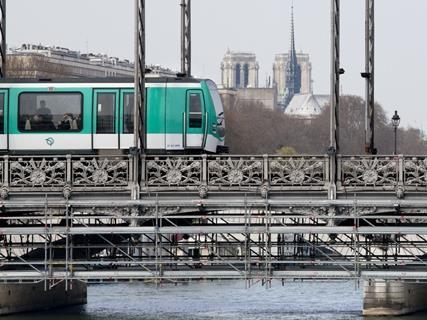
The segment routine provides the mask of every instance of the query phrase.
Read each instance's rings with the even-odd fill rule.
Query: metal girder
[[[339,117],[340,89],[340,0],[331,0],[331,60],[331,93],[330,134],[330,147],[334,148],[335,153],[339,153]]]
[[[181,0],[181,72],[187,76],[191,76],[191,0]]]
[[[337,166],[337,161],[336,156],[339,152],[339,115],[340,93],[340,75],[342,72],[340,68],[340,0],[331,0],[331,83],[330,118],[330,146],[328,152],[332,158],[330,164],[331,185],[329,192],[329,199],[336,199]]]
[[[427,208],[427,199],[414,199],[404,200],[383,198],[379,199],[357,199],[357,202],[353,199],[323,200],[325,199],[301,199],[301,197],[278,199],[260,199],[250,198],[246,200],[238,195],[238,197],[210,199],[201,199],[196,197],[192,197],[185,199],[172,199],[168,198],[159,200],[153,199],[153,197],[145,198],[138,200],[116,200],[112,199],[108,200],[86,200],[50,201],[48,204],[50,209],[57,208],[64,208],[68,205],[78,208],[114,208],[151,207],[157,206],[161,208],[187,207],[197,209],[201,208],[232,209],[242,209],[246,206],[256,209],[264,208],[266,204],[276,209],[287,208],[293,208],[304,207],[309,208],[334,207],[353,208],[356,203],[358,208],[387,208],[391,209],[402,208],[414,208],[423,209]],[[16,201],[5,201],[1,203],[4,208],[13,209],[41,210],[45,205],[43,201],[32,201],[18,200]]]
[[[64,278],[68,275],[69,279],[74,279],[88,281],[104,280],[104,281],[145,279],[143,280],[158,278],[169,280],[208,279],[245,279],[246,274],[235,270],[199,270],[191,269],[183,271],[165,271],[161,277],[157,276],[153,276],[152,272],[139,270],[129,271],[122,271],[118,270],[110,271],[95,270],[87,271],[78,271],[72,272],[54,271],[50,274],[40,271],[0,271],[0,278],[4,281],[28,281],[44,279],[46,277],[56,279]],[[336,270],[283,270],[271,271],[270,279],[325,279],[334,280],[355,279],[359,277],[362,279],[377,279],[417,281],[424,283],[427,279],[427,272],[423,271],[395,271],[389,270],[361,271],[360,275],[350,271]],[[260,279],[265,276],[252,271],[251,279]]]
[[[140,227],[118,226],[84,227],[73,227],[68,229],[64,227],[54,227],[50,228],[40,227],[12,227],[0,228],[0,234],[5,235],[54,234],[59,235],[65,234],[76,235],[133,234],[209,234],[213,233],[234,234],[232,233],[244,234],[248,232],[252,234],[358,234],[363,235],[367,234],[374,235],[372,234],[420,235],[427,235],[427,227],[421,226],[379,226],[354,228],[353,226],[335,226],[331,227],[323,226],[270,226],[272,227],[258,226],[230,225],[218,225],[216,226],[191,226],[169,227]]]
[[[365,33],[366,67],[365,73],[361,74],[366,80],[366,110],[365,133],[365,150],[367,154],[377,154],[374,145],[374,122],[375,118],[374,109],[374,57],[375,35],[375,21],[374,0],[366,0],[366,10]]]
[[[146,140],[145,135],[145,120],[146,116],[145,103],[145,42],[145,0],[135,0],[135,72],[134,76],[135,80],[135,85],[134,114],[135,118],[134,120],[135,124],[134,126],[135,146],[139,146],[142,151],[145,147]]]
[[[6,60],[7,60],[6,56],[7,52],[6,35],[6,0],[0,0],[0,78],[5,78],[6,76]]]

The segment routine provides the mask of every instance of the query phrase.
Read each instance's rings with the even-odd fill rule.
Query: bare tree
[[[226,142],[230,147],[231,152],[235,154],[286,153],[292,150],[301,154],[325,154],[329,144],[329,106],[325,107],[319,117],[309,120],[296,119],[288,116],[279,111],[266,109],[260,104],[243,101],[236,101],[231,105],[225,105],[227,128],[227,138]],[[364,100],[356,96],[345,96],[341,98],[340,113],[340,153],[345,154],[364,154]],[[390,121],[382,107],[376,104],[375,133],[375,144],[380,154],[392,154],[394,150],[394,133]],[[413,154],[425,154],[427,150],[427,142],[423,132],[415,128],[398,129],[398,153]]]

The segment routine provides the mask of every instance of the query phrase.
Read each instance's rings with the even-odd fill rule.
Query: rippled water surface
[[[205,319],[255,320],[266,319],[364,319],[361,315],[362,301],[362,290],[357,290],[354,282],[339,282],[329,283],[307,282],[295,282],[285,283],[283,287],[279,282],[273,284],[272,288],[268,289],[259,285],[254,285],[246,290],[244,282],[227,281],[229,282],[193,282],[189,284],[167,284],[158,289],[153,285],[138,283],[131,284],[93,285],[88,288],[88,305],[81,307],[75,307],[49,312],[5,317],[1,320],[51,320],[55,319],[68,320],[128,320],[175,319],[182,320]],[[416,316],[390,319],[427,319],[427,315]]]

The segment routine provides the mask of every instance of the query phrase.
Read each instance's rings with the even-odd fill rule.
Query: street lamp
[[[391,120],[392,124],[394,128],[394,153],[396,156],[397,152],[397,129],[400,123],[400,117],[397,112],[396,110]]]

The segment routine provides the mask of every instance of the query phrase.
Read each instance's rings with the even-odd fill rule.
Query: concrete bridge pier
[[[427,283],[409,283],[401,281],[369,280],[364,283],[363,315],[368,316],[395,316],[404,315],[420,311],[427,310]]]
[[[0,315],[10,314],[24,312],[38,311],[83,304],[87,304],[87,284],[79,281],[73,281],[72,286],[69,282],[69,288],[65,291],[65,282],[63,281],[49,290],[45,291],[45,286],[44,282],[36,283],[2,284],[0,284]]]

